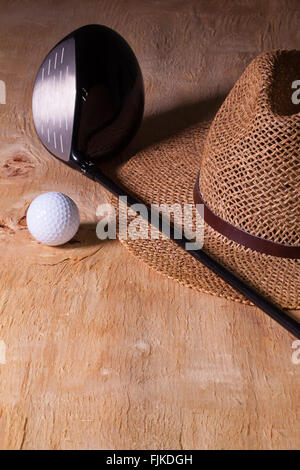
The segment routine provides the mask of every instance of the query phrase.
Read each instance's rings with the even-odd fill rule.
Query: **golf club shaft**
[[[175,238],[173,234],[166,234],[170,239],[201,263],[221,278],[235,290],[241,294],[296,337],[300,339],[300,323],[295,320],[248,285],[225,267],[211,257],[201,249],[197,250],[186,250],[185,245],[190,241],[183,237],[180,239]],[[141,204],[141,202],[130,195],[102,173],[96,165],[91,162],[87,165],[85,160],[85,164],[81,166],[81,171],[89,177],[100,184],[114,195],[118,197],[123,196],[127,196],[127,206],[131,207],[135,204]],[[147,210],[147,216],[141,213],[147,222],[151,223],[151,215]],[[161,213],[159,215],[160,223],[158,228],[163,233],[163,226]]]

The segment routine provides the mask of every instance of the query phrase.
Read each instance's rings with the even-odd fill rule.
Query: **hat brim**
[[[193,204],[193,190],[200,166],[204,141],[210,125],[208,121],[189,128],[172,137],[155,144],[139,152],[120,167],[114,176],[123,187],[147,205],[154,204]],[[285,309],[300,309],[300,260],[279,258],[259,253],[229,240],[205,224],[204,237],[204,250],[241,278],[275,303]],[[193,288],[201,292],[248,304],[251,303],[236,292],[222,280],[170,240],[142,239],[132,240],[128,238],[119,241],[136,256],[160,273],[172,278],[185,285]]]

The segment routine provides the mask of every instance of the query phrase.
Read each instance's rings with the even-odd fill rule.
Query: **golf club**
[[[33,117],[37,134],[48,151],[68,165],[80,171],[90,178],[99,183],[116,196],[127,196],[128,207],[141,202],[127,193],[104,174],[97,166],[100,159],[114,157],[129,144],[139,128],[142,119],[144,107],[144,89],[141,71],[135,55],[127,43],[119,34],[107,27],[99,25],[87,25],[71,33],[54,47],[46,57],[38,72],[33,91]],[[188,253],[216,274],[295,336],[300,339],[300,324],[248,285],[202,250],[189,250]],[[183,249],[188,242],[187,238],[176,239],[172,231],[170,238]],[[151,223],[149,214],[146,220]],[[161,232],[163,224],[159,223]]]

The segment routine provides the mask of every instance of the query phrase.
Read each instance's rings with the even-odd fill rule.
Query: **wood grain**
[[[0,0],[0,80],[6,81],[7,105],[0,105],[0,241],[1,245],[0,316],[0,449],[197,449],[227,448],[246,449],[299,449],[299,412],[300,366],[292,363],[292,337],[256,309],[195,292],[157,274],[135,259],[117,241],[101,242],[95,236],[96,208],[107,197],[99,186],[54,160],[44,149],[35,135],[31,114],[31,96],[35,74],[48,49],[70,31],[86,23],[102,23],[114,28],[128,40],[137,54],[144,75],[147,99],[145,121],[134,145],[141,148],[207,116],[215,110],[250,60],[261,51],[274,48],[300,48],[300,6],[297,0],[182,1],[178,0],[155,1],[133,0],[42,1]],[[32,240],[26,228],[25,216],[28,205],[37,194],[50,190],[62,191],[74,199],[80,208],[82,225],[74,241],[60,248],[45,247]]]

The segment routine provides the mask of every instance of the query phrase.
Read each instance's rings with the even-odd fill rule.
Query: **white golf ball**
[[[49,192],[40,195],[35,198],[30,205],[27,212],[27,225],[30,233],[36,240],[46,245],[55,246],[61,245],[72,239],[78,230],[80,222],[79,211],[74,201],[64,194],[57,192]]]

